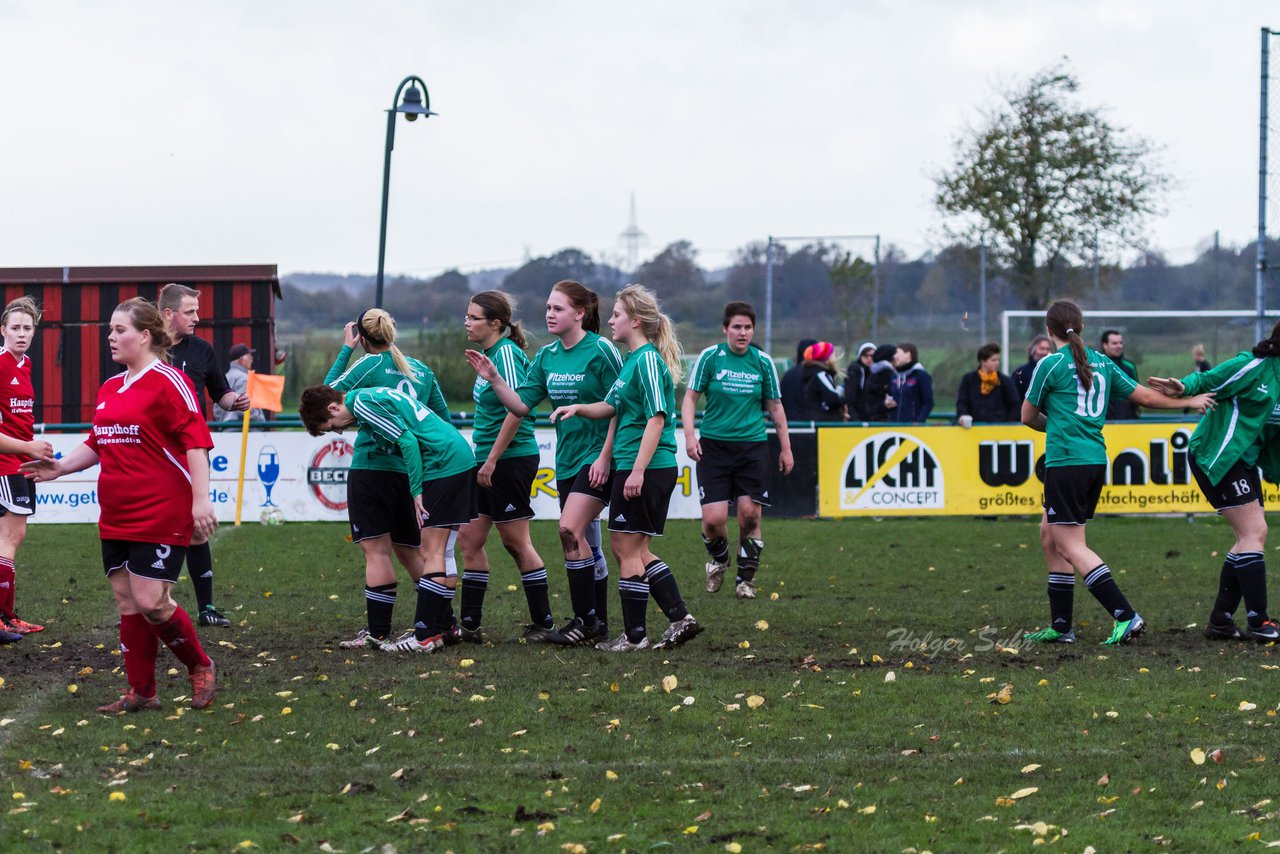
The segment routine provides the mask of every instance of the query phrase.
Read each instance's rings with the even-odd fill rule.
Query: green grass
[[[1003,651],[996,645],[1042,623],[1047,607],[1035,524],[1022,520],[769,521],[760,599],[749,603],[701,591],[702,551],[695,522],[674,522],[657,551],[675,567],[685,596],[707,632],[679,651],[621,655],[516,644],[525,606],[506,556],[496,554],[486,618],[492,645],[455,647],[425,658],[345,653],[335,643],[363,623],[362,566],[341,525],[303,524],[221,531],[215,544],[219,596],[237,625],[200,634],[221,668],[221,693],[212,710],[184,713],[187,682],[175,671],[162,679],[163,712],[104,718],[92,709],[123,690],[112,610],[91,527],[33,526],[19,565],[19,603],[50,630],[0,650],[1,834],[5,850],[231,850],[247,840],[264,849],[489,851],[642,850],[669,845],[681,850],[799,850],[1029,850],[1038,837],[1064,850],[1220,849],[1258,832],[1263,842],[1280,839],[1275,798],[1276,652],[1268,646],[1206,643],[1199,634],[1230,533],[1218,519],[1099,519],[1090,538],[1151,627],[1146,637],[1124,649],[1099,647],[1109,626],[1101,609],[1079,589],[1076,646]],[[569,610],[550,523],[535,524],[536,544],[551,565],[557,617]],[[893,646],[901,628],[934,642],[936,654]],[[1190,752],[1220,747],[1225,761],[1193,765]],[[397,619],[407,621],[413,604],[403,583]],[[1007,684],[1013,693],[1007,705],[990,699]],[[1051,824],[1043,838],[1017,825]]]

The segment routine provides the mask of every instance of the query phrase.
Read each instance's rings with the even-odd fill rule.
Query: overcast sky
[[[641,260],[679,238],[693,241],[705,266],[719,266],[740,246],[766,236],[877,233],[914,256],[938,245],[940,221],[933,209],[930,176],[950,162],[954,135],[994,101],[995,91],[1067,56],[1082,83],[1081,100],[1106,107],[1109,119],[1164,146],[1163,162],[1180,183],[1150,230],[1152,245],[1178,261],[1189,259],[1219,229],[1226,244],[1243,245],[1256,234],[1260,26],[1280,26],[1280,6],[1272,2],[1167,0],[790,2],[731,0],[619,2],[248,2],[78,2],[0,0],[0,266],[274,263],[284,272],[373,272],[376,262],[386,109],[401,78],[413,73],[425,79],[437,117],[399,126],[393,160],[386,269],[416,275],[499,266],[573,245],[597,256],[619,253],[632,191],[648,242]]]

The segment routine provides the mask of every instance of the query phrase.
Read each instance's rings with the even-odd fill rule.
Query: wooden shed
[[[233,265],[229,266],[184,266],[0,268],[0,280],[5,304],[25,294],[36,299],[44,314],[31,349],[36,422],[48,425],[89,423],[101,381],[119,372],[120,367],[111,360],[105,330],[115,306],[135,295],[154,300],[160,287],[172,281],[200,290],[200,321],[196,334],[211,343],[225,370],[227,350],[235,343],[245,343],[257,352],[254,370],[264,373],[274,372],[274,303],[281,295],[276,265]]]

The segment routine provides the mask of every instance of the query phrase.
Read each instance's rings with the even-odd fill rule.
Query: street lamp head
[[[414,121],[420,116],[436,115],[423,103],[422,93],[416,85],[411,85],[404,93],[401,104],[397,107],[396,111],[405,114],[407,121]]]

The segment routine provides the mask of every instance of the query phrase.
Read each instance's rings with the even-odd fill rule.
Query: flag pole
[[[235,527],[240,527],[242,518],[242,502],[243,498],[245,469],[251,412],[249,408],[243,412],[242,429],[242,439],[237,491],[235,522]],[[250,371],[249,375],[251,380],[254,372]]]

